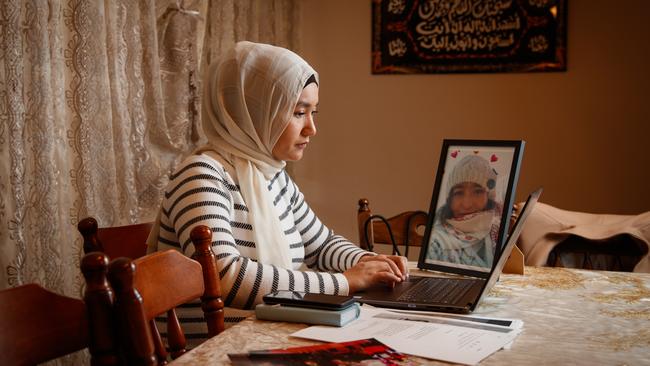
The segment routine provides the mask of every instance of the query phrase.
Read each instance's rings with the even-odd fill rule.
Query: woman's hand
[[[375,261],[387,262],[391,268],[392,272],[396,275],[400,277],[405,281],[408,276],[408,262],[406,257],[402,256],[390,255],[385,255],[382,254],[378,255],[368,255],[361,257],[358,263],[364,262]]]
[[[391,286],[406,279],[408,275],[407,259],[405,257],[390,255],[366,255],[359,260],[357,264],[343,273],[346,277],[348,281],[350,294],[367,288],[373,285],[380,284],[385,284]]]

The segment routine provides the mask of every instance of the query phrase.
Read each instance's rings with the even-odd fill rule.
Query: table
[[[609,365],[650,365],[650,274],[580,270],[564,268],[536,267],[526,267],[524,275],[504,274],[473,314],[477,315],[520,319],[524,321],[524,329],[510,349],[499,351],[482,361],[481,365],[538,365],[542,364]],[[187,365],[229,365],[227,354],[253,350],[279,348],[316,344],[320,342],[290,337],[291,333],[308,326],[304,324],[262,321],[251,317],[232,327],[172,362],[172,366]],[[413,365],[448,365],[443,362],[415,357]]]

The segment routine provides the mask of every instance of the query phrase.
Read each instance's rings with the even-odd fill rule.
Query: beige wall
[[[359,198],[368,197],[374,212],[389,215],[408,209],[428,209],[442,138],[523,139],[527,141],[516,199],[523,200],[528,192],[541,185],[545,188],[541,201],[569,210],[592,212],[630,214],[650,210],[650,144],[648,124],[650,43],[647,16],[650,12],[650,2],[644,0],[615,2],[621,7],[613,7],[609,1],[569,1],[568,32],[568,71],[549,73],[371,75],[370,70],[371,0],[306,0],[302,6],[303,28],[302,55],[320,72],[321,82],[318,134],[308,148],[305,158],[294,166],[296,179],[312,207],[330,228],[356,241],[356,203]]]

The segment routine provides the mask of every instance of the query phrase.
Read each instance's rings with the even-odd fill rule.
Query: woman
[[[497,173],[489,164],[487,160],[477,155],[468,155],[459,161],[454,167],[448,179],[449,190],[445,205],[440,208],[436,215],[436,220],[429,242],[428,259],[474,266],[490,268],[492,264],[497,238],[502,206],[495,201],[495,192]]]
[[[261,301],[264,294],[279,289],[332,294],[349,294],[376,284],[393,284],[406,279],[407,271],[406,261],[404,257],[377,255],[362,250],[341,236],[336,235],[323,224],[309,207],[303,195],[284,169],[286,161],[299,161],[316,131],[314,117],[318,109],[318,75],[304,60],[289,50],[269,45],[246,42],[240,42],[209,68],[204,79],[205,86],[202,103],[203,127],[209,142],[185,160],[171,177],[162,205],[157,241],[151,249],[162,250],[174,247],[190,257],[193,251],[189,235],[195,225],[207,225],[213,229],[213,249],[216,255],[226,313],[226,324],[242,320]],[[200,318],[195,325],[203,324]],[[231,308],[247,310],[238,312]]]

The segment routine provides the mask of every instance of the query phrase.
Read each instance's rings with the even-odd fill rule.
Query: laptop
[[[413,276],[392,288],[377,286],[354,295],[357,301],[377,306],[404,309],[466,313],[472,312],[480,301],[483,294],[487,293],[497,280],[516,242],[527,217],[541,193],[541,188],[531,194],[510,231],[508,227],[523,148],[524,141],[462,140],[444,140],[434,188],[429,216],[418,263],[418,269],[437,271],[436,277]],[[491,216],[489,230],[480,231],[489,233],[482,240],[489,244],[484,244],[480,253],[476,251],[475,256],[459,257],[455,254],[445,256],[440,248],[446,246],[453,249],[457,243],[443,234],[449,230],[456,230],[450,225],[441,225],[439,217],[445,205],[449,206],[455,181],[468,179],[459,167],[472,167],[471,177],[479,176],[492,179],[489,190],[490,200],[501,202],[493,211],[501,213]],[[480,222],[463,218],[460,224]],[[458,248],[463,248],[462,252],[471,252],[471,246],[466,250],[461,241]],[[466,216],[483,220],[478,214]],[[462,232],[460,238],[465,239],[466,235]],[[511,232],[506,241],[507,232]],[[447,240],[447,244],[438,242]],[[477,224],[479,228],[485,224]]]
[[[487,277],[477,277],[455,274],[451,276],[437,277],[411,276],[407,281],[397,284],[394,288],[378,287],[354,295],[355,299],[360,302],[376,306],[400,309],[418,310],[444,312],[468,313],[472,312],[497,281],[513,249],[529,215],[542,192],[541,187],[529,195],[523,208],[516,220],[505,245],[498,258],[494,263]]]

